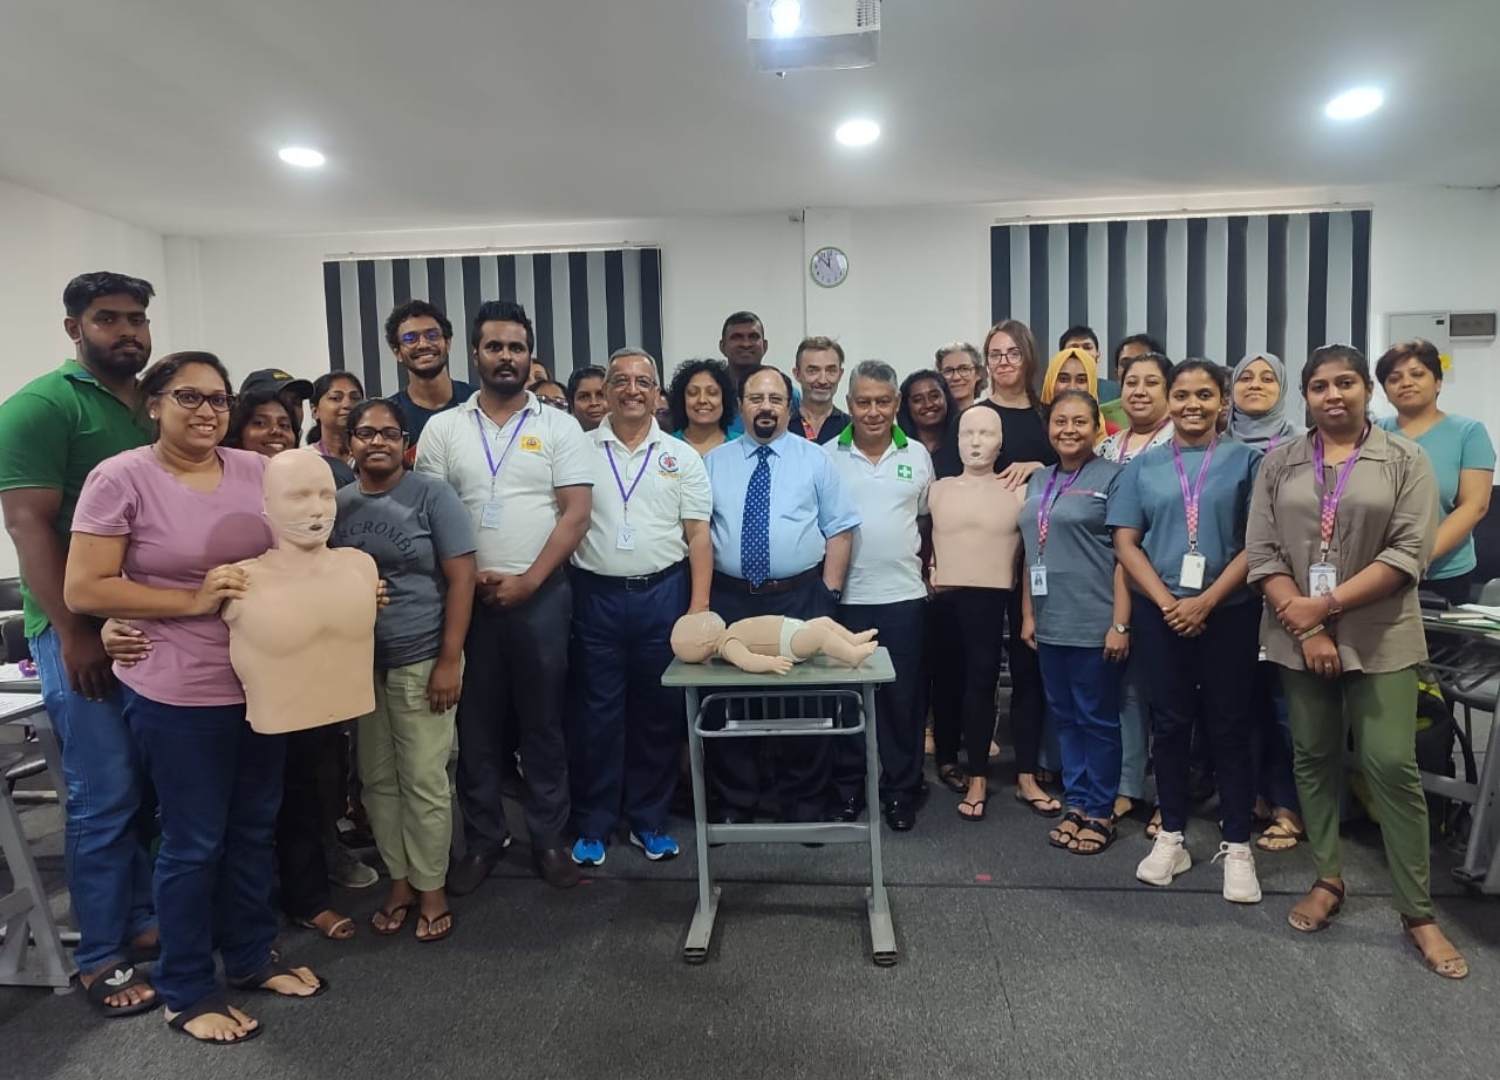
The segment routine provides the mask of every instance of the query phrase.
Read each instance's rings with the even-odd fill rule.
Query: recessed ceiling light
[[[773,0],[770,6],[770,18],[774,32],[780,36],[792,36],[801,25],[801,3],[797,0]]]
[[[315,168],[323,166],[326,160],[325,155],[316,149],[305,147],[283,147],[278,153],[280,160],[287,164],[303,168]]]
[[[1325,114],[1328,118],[1336,120],[1354,120],[1369,115],[1381,107],[1384,101],[1384,92],[1378,88],[1366,86],[1351,89],[1333,98],[1325,107]]]
[[[880,126],[873,121],[866,119],[853,119],[843,123],[836,129],[835,136],[838,142],[848,147],[860,147],[870,145],[880,137]]]

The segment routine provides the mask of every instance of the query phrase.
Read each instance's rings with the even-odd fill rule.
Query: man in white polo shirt
[[[415,468],[452,484],[472,516],[477,539],[476,603],[466,644],[464,682],[458,712],[458,796],[464,822],[465,855],[450,868],[447,891],[456,896],[472,892],[489,875],[510,839],[501,803],[503,730],[514,723],[527,787],[524,809],[537,873],[557,888],[576,884],[579,876],[566,848],[570,809],[563,719],[572,597],[564,567],[588,529],[594,479],[592,447],[571,415],[543,405],[525,387],[535,336],[524,307],[508,301],[489,301],[475,313],[471,341],[481,389],[464,404],[430,418],[419,442]]]
[[[876,710],[879,754],[882,768],[880,795],[886,822],[895,831],[912,829],[922,788],[923,720],[919,706],[926,588],[923,581],[921,552],[929,534],[927,495],[934,474],[929,454],[920,442],[910,438],[894,423],[900,399],[895,369],[880,360],[866,360],[855,367],[847,396],[852,421],[835,440],[825,445],[850,500],[857,509],[862,525],[854,535],[853,552],[837,619],[851,630],[877,629],[879,643],[889,651],[897,681],[878,688]],[[865,802],[863,747],[852,738],[840,742],[834,770],[841,819],[855,821]]]
[[[574,614],[571,662],[573,676],[568,735],[573,817],[578,836],[572,850],[573,861],[586,867],[603,864],[611,836],[623,817],[632,842],[652,861],[675,857],[680,849],[667,830],[668,812],[676,787],[683,730],[682,696],[661,686],[660,677],[672,660],[670,637],[674,622],[685,612],[707,610],[714,562],[709,527],[713,504],[706,470],[698,454],[686,443],[662,431],[654,417],[660,387],[655,360],[637,348],[625,348],[611,355],[603,384],[609,413],[587,437],[593,443],[593,509],[589,530],[573,558]]]

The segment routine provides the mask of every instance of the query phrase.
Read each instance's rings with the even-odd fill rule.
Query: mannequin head
[[[325,546],[335,518],[335,488],[332,472],[320,454],[312,450],[296,449],[278,454],[267,463],[264,481],[265,514],[277,538],[277,546],[312,550]]]
[[[675,656],[687,663],[702,663],[715,654],[718,641],[725,629],[725,624],[721,617],[709,610],[701,613],[683,615],[674,625],[670,640],[671,647]]]
[[[1002,419],[995,410],[982,404],[965,410],[960,416],[958,434],[959,453],[966,472],[991,472],[999,455],[1003,439]]]

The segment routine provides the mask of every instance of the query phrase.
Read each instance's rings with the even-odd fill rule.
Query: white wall
[[[151,304],[152,329],[158,354],[172,337],[164,242],[160,235],[0,180],[0,323],[6,337],[0,353],[0,400],[74,352],[63,330],[61,294],[66,282],[81,271],[110,270],[142,277],[156,285],[163,295]],[[7,538],[0,537],[0,578],[16,574],[15,554]]]

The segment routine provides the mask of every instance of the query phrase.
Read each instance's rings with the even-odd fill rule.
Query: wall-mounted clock
[[[826,246],[817,250],[813,255],[810,262],[810,274],[815,283],[826,288],[832,288],[842,284],[847,277],[849,268],[848,256],[837,247]]]

